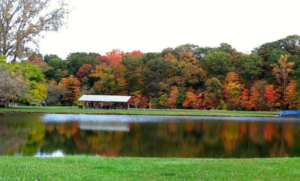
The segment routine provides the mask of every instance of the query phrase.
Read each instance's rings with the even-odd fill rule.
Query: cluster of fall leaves
[[[61,104],[68,105],[81,104],[76,101],[82,94],[121,95],[132,95],[135,101],[133,107],[142,108],[162,108],[217,109],[240,110],[260,110],[295,109],[300,106],[300,99],[299,84],[297,80],[300,63],[300,52],[299,43],[300,37],[296,34],[280,40],[264,44],[253,50],[251,54],[245,54],[237,51],[228,44],[223,43],[217,48],[201,47],[191,44],[181,45],[175,48],[167,48],[158,53],[144,53],[137,51],[125,53],[120,50],[113,50],[105,55],[94,53],[71,53],[65,61],[54,55],[45,55],[33,54],[27,61],[9,64],[2,62],[0,66],[10,71],[13,78],[17,80],[18,74],[24,77],[24,73],[18,73],[14,67],[20,67],[32,65],[31,69],[40,71],[35,75],[42,75],[38,81],[31,77],[24,81],[29,89],[25,100],[30,103],[35,101],[40,102],[44,100],[50,105],[57,105]],[[14,88],[16,93],[8,94],[3,100],[24,100],[17,90],[27,90],[23,88]],[[0,93],[6,92],[0,86]]]

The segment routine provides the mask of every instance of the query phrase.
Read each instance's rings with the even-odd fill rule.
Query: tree
[[[293,68],[295,64],[293,63],[295,62],[290,62],[288,61],[288,57],[287,55],[283,56],[283,54],[278,61],[278,64],[274,64],[270,65],[273,67],[272,73],[275,77],[278,82],[279,83],[283,85],[283,99],[286,99],[286,87],[288,83],[290,78],[289,75],[290,73],[294,72]]]
[[[266,102],[269,109],[272,110],[274,109],[276,100],[277,99],[276,96],[276,92],[273,87],[275,86],[272,85],[267,85],[266,88],[265,95],[264,93],[265,101]]]
[[[253,53],[249,55],[243,55],[238,59],[234,62],[237,74],[244,80],[246,88],[249,90],[253,81],[259,78],[259,76],[262,72],[262,58],[260,57],[256,54]]]
[[[79,69],[83,64],[89,64],[93,66],[95,66],[101,64],[97,58],[95,58],[101,54],[94,53],[90,53],[78,52],[76,53],[72,53],[68,55],[66,62],[68,66],[68,70],[70,75],[74,75],[75,76]]]
[[[45,72],[45,76],[48,80],[52,80],[52,79],[58,82],[63,78],[69,77],[68,66],[67,62],[63,60],[58,58],[54,58],[49,61],[48,64],[50,67],[50,69],[49,70]]]
[[[32,54],[27,60],[29,62],[33,64],[38,66],[41,70],[44,73],[49,70],[51,69],[51,67],[45,63],[45,61],[39,57],[36,53]]]
[[[142,89],[143,81],[142,75],[143,67],[144,66],[140,56],[128,55],[127,55],[123,57],[122,64],[126,67],[125,74],[125,78],[127,81],[129,86],[128,87],[129,93],[132,93]]]
[[[178,87],[174,86],[171,88],[171,89],[168,100],[168,105],[171,106],[169,107],[173,109],[176,108],[177,96],[178,98],[179,94]]]
[[[233,72],[229,72],[223,84],[223,95],[225,99],[229,109],[236,109],[238,104],[239,104],[239,100],[241,92],[242,86],[239,82],[239,78],[237,74]]]
[[[104,62],[110,63],[117,62],[121,62],[122,60],[122,56],[125,55],[124,52],[120,51],[122,50],[117,49],[113,49],[111,52],[107,52],[106,55],[107,56],[98,56],[96,57],[99,61]]]
[[[49,63],[51,60],[56,59],[61,59],[61,58],[54,54],[46,54],[44,57],[44,61],[47,63]]]
[[[222,99],[222,85],[220,81],[217,78],[213,77],[212,78],[207,80],[205,84],[206,89],[205,92],[204,105],[205,103],[206,108],[216,108],[219,104]]]
[[[184,102],[183,103],[183,107],[189,108],[193,108],[196,109],[198,107],[197,102],[198,104],[196,93],[195,95],[195,91],[191,86],[186,93],[186,98]]]
[[[47,96],[45,100],[46,104],[49,105],[57,105],[65,94],[67,93],[67,89],[66,87],[62,87],[62,85],[56,85],[58,84],[54,81],[50,81],[50,82],[46,84],[48,92],[47,91]]]
[[[123,64],[119,63],[112,63],[108,65],[107,64],[103,64],[96,66],[95,70],[92,70],[90,76],[91,77],[97,78],[98,80],[99,81],[95,82],[94,86],[98,94],[113,95],[111,94],[118,95],[125,95],[126,93],[127,82],[125,78],[124,77],[126,68],[125,68]]]
[[[83,81],[81,80],[85,77],[88,77],[92,68],[92,65],[88,64],[83,64],[79,69],[77,73],[76,72],[76,76],[80,82],[81,81]]]
[[[53,8],[53,4],[51,0],[2,0],[0,4],[0,55],[5,55],[9,57],[13,61],[25,57],[27,53],[31,53],[33,45],[37,45],[38,39],[42,33],[52,31],[58,31],[65,23],[65,21],[69,12],[68,5],[63,0],[59,2],[58,7]]]
[[[10,106],[8,105],[9,101],[14,100],[12,101],[16,101],[21,98],[22,99],[26,99],[26,97],[28,93],[28,84],[21,74],[14,74],[2,64],[0,64],[0,78],[1,76],[0,83],[0,105]]]
[[[72,76],[68,77],[70,78],[63,78],[59,84],[61,86],[66,88],[67,90],[67,92],[62,99],[68,102],[70,106],[74,105],[74,102],[78,100],[79,96],[80,88],[80,81]]]
[[[224,80],[226,75],[230,70],[232,66],[231,63],[232,56],[228,53],[220,51],[213,51],[207,55],[202,59],[201,60],[201,64],[203,68],[203,69],[207,71],[209,76],[211,77],[215,77],[222,81]]]
[[[289,109],[297,109],[300,105],[300,101],[299,97],[300,95],[299,91],[296,91],[297,82],[295,80],[291,80],[289,84],[286,88],[286,96],[285,100],[284,100],[286,104],[287,104]]]
[[[34,102],[40,103],[43,101],[47,94],[47,90],[45,84],[45,80],[41,70],[38,66],[28,62],[29,61],[24,61],[20,63],[17,63],[7,64],[7,66],[14,74],[21,75],[29,85],[29,93],[25,100],[23,101],[26,101],[30,103],[36,103]]]

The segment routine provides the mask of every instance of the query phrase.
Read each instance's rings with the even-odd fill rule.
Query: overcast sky
[[[300,34],[299,11],[300,2],[297,0],[83,0],[71,0],[70,5],[73,9],[69,17],[68,26],[63,28],[57,33],[46,33],[45,38],[40,40],[40,49],[42,54],[56,54],[62,58],[65,59],[68,54],[74,52],[95,52],[103,54],[114,49],[120,49],[125,52],[130,52],[134,50],[139,50],[143,52],[160,52],[165,48],[170,47],[175,48],[176,46],[188,43],[198,45],[202,47],[208,46],[213,47],[219,46],[222,43],[227,43],[231,45],[239,51],[245,52],[249,52],[262,44],[284,38],[289,35]]]

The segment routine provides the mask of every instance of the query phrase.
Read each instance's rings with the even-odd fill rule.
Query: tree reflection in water
[[[129,116],[97,115],[44,115],[6,114],[0,116],[0,155],[50,155],[59,151],[64,155],[83,154],[106,156],[153,157],[205,157],[214,158],[269,157],[300,156],[300,120],[296,119],[266,118],[244,118],[202,117],[166,116]]]

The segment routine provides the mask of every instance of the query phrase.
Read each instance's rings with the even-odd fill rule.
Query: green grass
[[[114,114],[137,115],[177,115],[200,116],[253,116],[268,117],[272,117],[277,116],[275,112],[269,111],[235,111],[213,110],[199,110],[177,109],[140,109],[118,110],[111,110],[89,109],[78,109],[78,107],[72,107],[74,108],[66,107],[38,107],[22,106],[24,107],[4,108],[0,108],[0,113],[10,112],[17,113],[59,113],[82,114]]]
[[[104,180],[194,180],[258,180],[298,180],[300,177],[300,158],[283,158],[261,159],[188,159],[166,158],[162,159],[156,158],[106,158],[87,156],[73,156],[61,158],[50,158],[22,157],[6,157],[0,157],[0,180],[11,181],[40,179],[41,181],[50,180],[61,180],[68,181],[85,180],[89,181]]]

